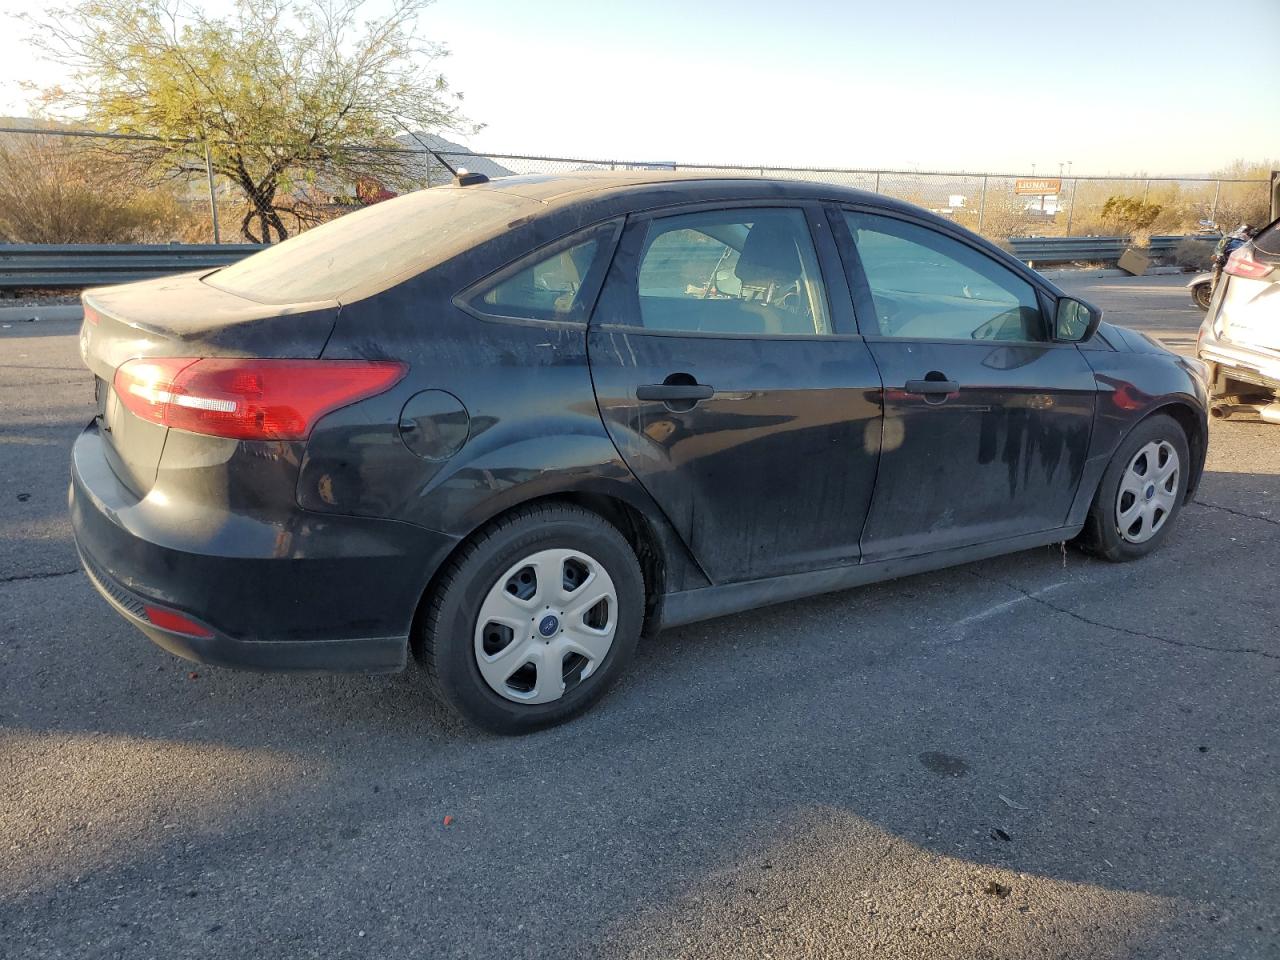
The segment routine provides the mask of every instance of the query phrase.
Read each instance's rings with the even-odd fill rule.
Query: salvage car
[[[87,291],[80,350],[96,379],[98,413],[73,445],[70,511],[85,571],[115,609],[163,648],[196,661],[258,669],[398,671],[416,654],[438,696],[469,721],[498,732],[522,732],[564,720],[596,701],[627,668],[642,633],[1066,540],[1115,562],[1141,557],[1163,543],[1199,480],[1206,453],[1206,390],[1198,366],[1121,327],[979,236],[910,204],[828,184],[653,172],[496,178],[475,175],[366,208],[218,270]]]
[[[1280,220],[1276,220],[1234,249],[1225,262],[1221,279],[1217,282],[1197,340],[1198,357],[1208,365],[1213,414],[1222,418],[1238,414],[1257,415],[1266,420],[1280,423]]]

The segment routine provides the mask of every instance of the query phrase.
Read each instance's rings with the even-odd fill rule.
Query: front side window
[[[648,330],[769,335],[810,335],[831,333],[826,296],[804,212],[773,208],[711,211],[655,219],[650,223],[640,257],[636,283],[640,324]]]
[[[1048,340],[1045,324],[1033,286],[1011,270],[977,250],[938,231],[894,218],[855,212],[844,213],[870,288],[880,335],[916,339],[965,339],[1027,342]]]
[[[505,275],[473,300],[477,309],[486,314],[553,320],[572,320],[580,313],[582,291],[600,242],[598,237],[593,237],[546,256],[535,258],[534,262]]]

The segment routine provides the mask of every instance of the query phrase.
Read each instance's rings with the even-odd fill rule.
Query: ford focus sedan
[[[1114,562],[1139,558],[1165,541],[1199,479],[1206,452],[1206,389],[1197,368],[1142,335],[1100,322],[1101,315],[978,236],[906,203],[826,184],[649,173],[485,179],[473,176],[361,210],[221,270],[87,291],[80,349],[96,380],[98,414],[74,444],[70,508],[84,567],[106,601],[163,648],[196,661],[256,669],[396,671],[417,655],[439,697],[473,724],[518,733],[564,720],[596,701],[627,668],[640,635],[728,613],[1068,540]]]

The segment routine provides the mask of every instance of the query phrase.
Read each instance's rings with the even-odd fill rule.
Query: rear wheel
[[[1106,559],[1119,562],[1144,556],[1158,547],[1168,534],[1179,512],[1186,493],[1190,460],[1186,436],[1179,424],[1169,416],[1155,415],[1140,423],[1119,447],[1102,478],[1079,541],[1083,548]]]
[[[1192,296],[1193,300],[1198,307],[1203,310],[1208,310],[1212,296],[1212,285],[1208,282],[1198,284],[1192,288]]]
[[[644,612],[644,582],[636,556],[621,532],[592,512],[574,506],[557,504],[529,507],[489,525],[464,544],[445,569],[431,599],[423,625],[422,648],[426,666],[443,700],[466,719],[496,733],[522,733],[563,721],[592,705],[624,670],[639,638]]]

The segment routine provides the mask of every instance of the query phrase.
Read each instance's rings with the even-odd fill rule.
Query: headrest
[[[769,220],[757,221],[748,234],[734,271],[736,276],[743,284],[751,286],[766,286],[770,284],[791,284],[801,277],[801,268],[793,233],[786,225]]]

